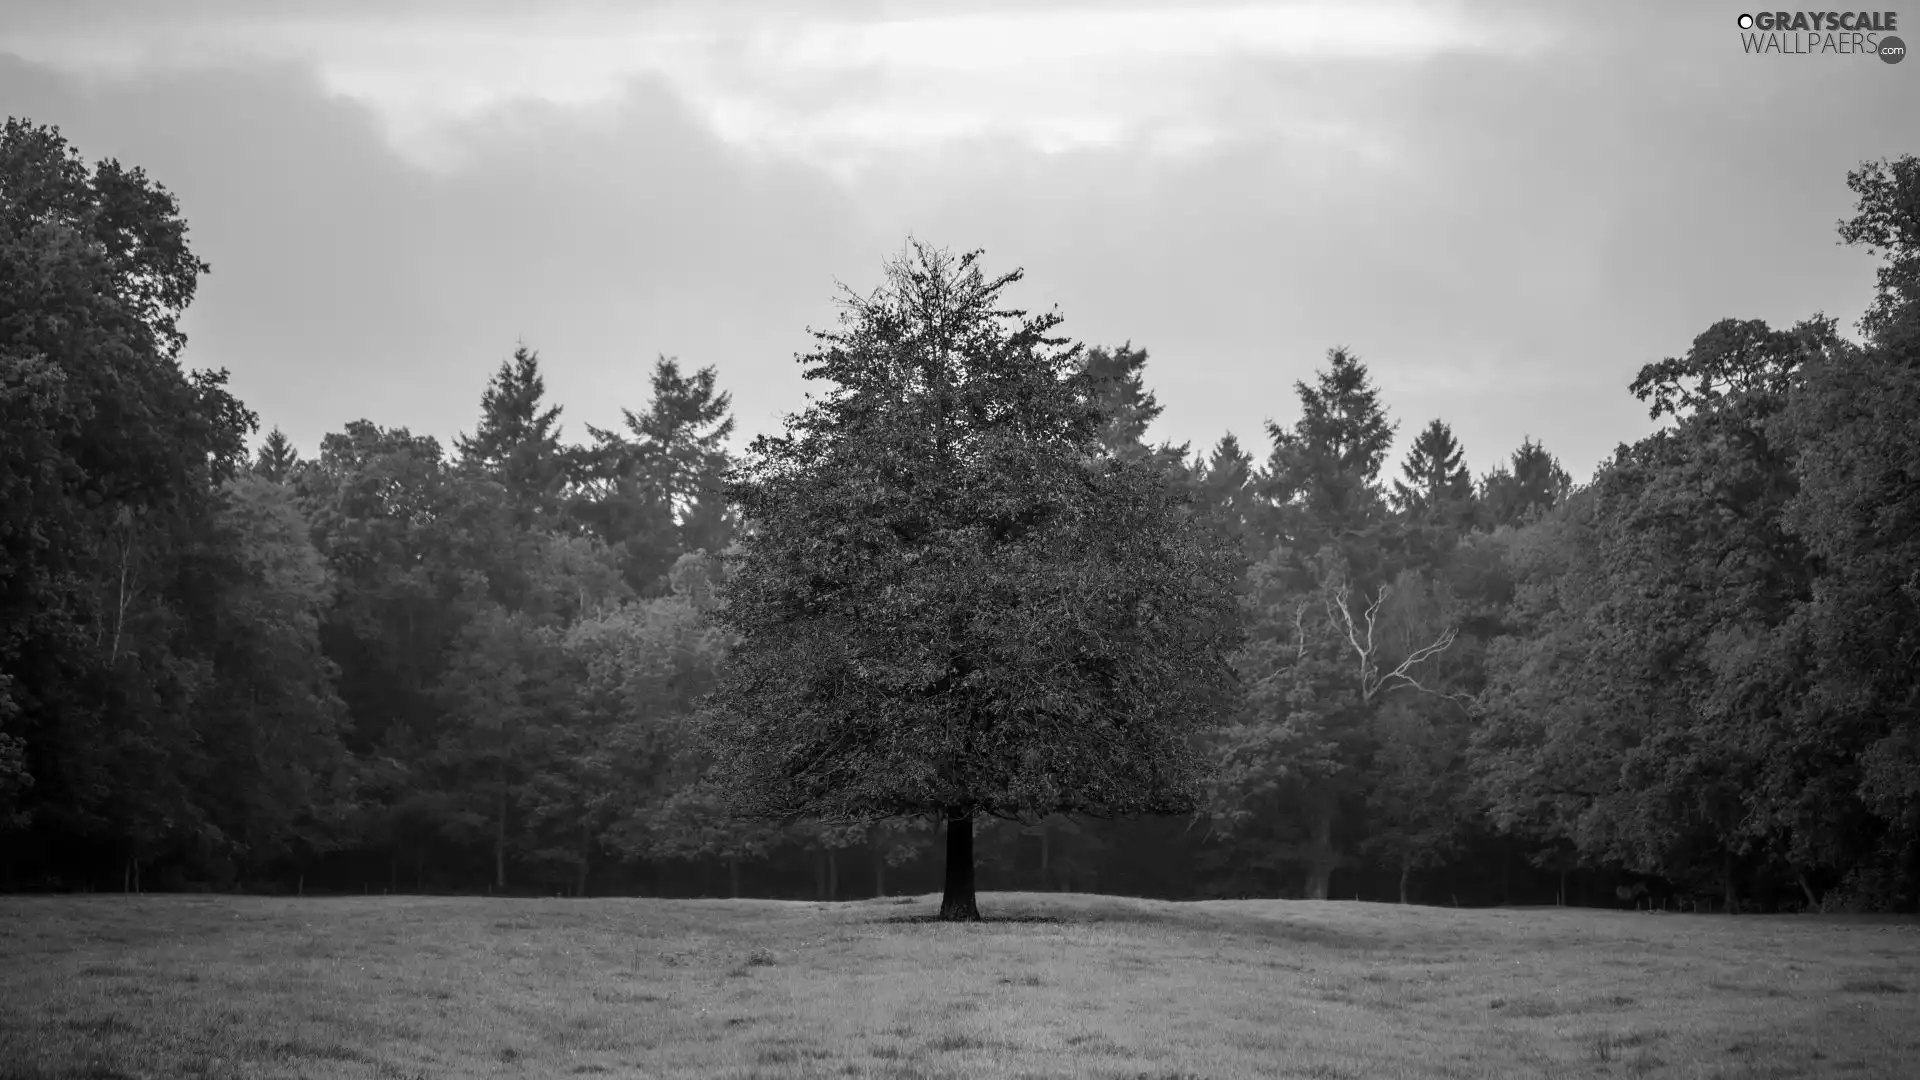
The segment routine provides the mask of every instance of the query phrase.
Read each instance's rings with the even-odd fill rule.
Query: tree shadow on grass
[[[1093,915],[1078,917],[1065,917],[1030,914],[984,915],[977,920],[955,921],[959,925],[999,924],[1087,924],[1101,922],[1132,921],[1146,921],[1139,919],[1118,919],[1107,916]],[[938,924],[943,922],[937,914],[890,915],[873,921],[891,924]]]
[[[1172,930],[1288,944],[1308,944],[1344,950],[1373,950],[1383,945],[1379,935],[1264,917],[1190,911],[1168,912],[1114,908],[1054,913],[1040,913],[1015,907],[1011,910],[983,913],[980,920],[956,925],[1015,926],[1024,925],[1063,926],[1127,925],[1156,930]],[[943,922],[934,912],[882,916],[872,921],[877,924],[937,925]]]

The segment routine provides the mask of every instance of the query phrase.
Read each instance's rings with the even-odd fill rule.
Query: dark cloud
[[[232,369],[238,393],[305,447],[359,415],[446,436],[471,423],[485,379],[521,338],[549,358],[549,386],[574,422],[615,423],[619,406],[642,406],[652,358],[661,352],[720,367],[747,427],[761,427],[799,400],[794,350],[805,346],[804,326],[831,318],[832,270],[872,262],[881,245],[864,233],[846,198],[804,168],[739,159],[691,124],[679,106],[656,89],[637,85],[615,122],[595,127],[589,142],[563,113],[527,106],[470,138],[467,167],[442,175],[409,166],[386,144],[363,108],[322,95],[311,80],[295,71],[203,72],[90,86],[0,56],[0,99],[36,121],[58,123],[83,154],[138,162],[180,196],[196,249],[213,267],[187,320],[189,364]]]

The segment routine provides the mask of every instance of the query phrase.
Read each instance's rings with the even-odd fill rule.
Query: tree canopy
[[[749,526],[729,575],[718,620],[738,637],[709,718],[724,777],[742,809],[761,816],[866,819],[937,813],[949,827],[948,917],[975,917],[969,833],[976,814],[1030,821],[1055,812],[1095,814],[1179,813],[1197,806],[1198,767],[1187,737],[1227,689],[1234,565],[1230,551],[1188,513],[1182,493],[1156,470],[1106,451],[1098,440],[1110,421],[1074,347],[1050,333],[1061,319],[1004,308],[1001,292],[1021,275],[986,278],[974,252],[956,258],[916,242],[870,297],[849,296],[841,329],[819,333],[820,348],[802,359],[808,379],[830,383],[830,391],[779,435],[756,439],[728,491]]]

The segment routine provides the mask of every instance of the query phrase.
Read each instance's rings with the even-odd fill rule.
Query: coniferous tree
[[[1333,872],[1345,863],[1355,815],[1365,794],[1377,713],[1387,692],[1418,683],[1408,671],[1449,647],[1452,631],[1394,655],[1375,632],[1391,592],[1393,543],[1377,478],[1394,433],[1365,366],[1344,349],[1334,349],[1313,384],[1296,383],[1302,414],[1290,429],[1268,422],[1274,448],[1263,482],[1268,504],[1261,523],[1265,549],[1249,569],[1247,602],[1248,642],[1236,659],[1241,681],[1250,687],[1245,706],[1216,732],[1211,745],[1220,769],[1213,797],[1215,831],[1254,838],[1278,852],[1276,863],[1301,868],[1304,896],[1325,898]]]
[[[296,448],[277,426],[269,432],[256,454],[250,470],[255,474],[274,483],[284,483],[290,480],[294,472],[302,463]]]
[[[1081,369],[1091,389],[1092,400],[1106,418],[1098,439],[1107,453],[1130,460],[1152,461],[1156,466],[1174,473],[1182,471],[1189,447],[1166,444],[1150,448],[1145,441],[1147,429],[1165,411],[1143,379],[1148,356],[1146,350],[1132,347],[1130,342],[1111,349],[1096,347],[1084,351]]]
[[[538,522],[549,528],[565,481],[565,459],[558,420],[562,407],[545,405],[545,382],[540,372],[538,353],[521,346],[516,349],[511,360],[502,363],[482,395],[481,414],[473,435],[456,437],[460,466],[495,479],[507,490],[521,529],[533,529]]]
[[[1402,467],[1402,478],[1393,483],[1393,502],[1395,509],[1422,524],[1456,527],[1464,524],[1472,509],[1475,487],[1464,463],[1464,452],[1448,425],[1436,417],[1416,438]]]
[[[651,398],[646,412],[622,410],[624,431],[588,427],[594,445],[576,451],[574,461],[576,513],[611,547],[620,552],[627,582],[637,592],[657,594],[665,588],[664,575],[680,554],[700,550],[716,553],[727,547],[736,523],[725,500],[724,477],[730,461],[725,446],[734,429],[730,393],[717,390],[717,373],[711,366],[683,374],[676,359],[659,357],[651,377]]]
[[[1380,534],[1385,507],[1378,481],[1380,470],[1390,447],[1396,426],[1388,419],[1366,366],[1344,348],[1333,348],[1313,384],[1295,383],[1302,414],[1289,429],[1268,421],[1267,430],[1273,445],[1262,481],[1265,499],[1273,508],[1265,524],[1269,536],[1289,546],[1301,571],[1329,545],[1362,577],[1380,569]]]
[[[1481,480],[1481,501],[1485,524],[1490,527],[1518,524],[1532,514],[1556,506],[1572,488],[1572,480],[1553,456],[1529,436],[1513,454],[1509,465],[1498,465]]]

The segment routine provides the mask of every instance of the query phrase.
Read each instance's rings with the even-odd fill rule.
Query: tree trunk
[[[886,860],[884,851],[876,846],[875,853],[875,897],[886,897],[885,876]]]
[[[499,775],[499,786],[494,849],[495,873],[494,885],[498,888],[504,890],[506,885],[504,855],[506,832],[507,793],[504,776],[504,764],[501,764]]]
[[[813,865],[815,880],[815,887],[816,901],[825,901],[828,897],[826,858],[826,852],[823,848],[817,855]]]
[[[1735,863],[1732,856],[1728,855],[1723,861],[1723,889],[1726,914],[1737,914],[1739,909],[1739,900],[1735,878]]]
[[[1043,890],[1055,890],[1055,885],[1050,865],[1050,840],[1049,831],[1043,822],[1039,835],[1040,841],[1040,871]]]
[[[1309,863],[1305,880],[1304,895],[1307,900],[1324,900],[1328,898],[1331,878],[1337,859],[1332,840],[1334,809],[1329,800],[1311,809]]]
[[[1409,904],[1409,883],[1411,867],[1411,855],[1403,854],[1400,867],[1399,884],[1399,904],[1404,905]]]
[[[397,892],[397,854],[390,856],[390,874],[388,890],[389,893]]]
[[[123,866],[123,894],[131,894],[132,886],[133,860],[129,859]]]
[[[582,846],[582,858],[576,885],[576,896],[583,899],[587,894],[587,886],[593,848],[593,837],[590,829],[583,823],[581,832]]]
[[[1502,843],[1501,905],[1506,906],[1511,905],[1511,893],[1510,884],[1511,880],[1512,846],[1511,841]]]
[[[943,901],[938,917],[942,921],[980,921],[975,890],[972,812],[951,808],[946,815],[947,850]]]
[[[120,560],[116,611],[110,655],[110,664],[116,663],[130,599],[127,586],[130,539],[123,539],[120,548]]]
[[[730,897],[737,900],[740,894],[739,883],[739,856],[729,856],[727,861],[728,865],[730,892]]]
[[[304,897],[304,871],[300,871],[297,876],[296,889],[296,895],[300,897]]]
[[[1559,872],[1559,881],[1558,890],[1556,898],[1556,906],[1566,906],[1566,879],[1567,871],[1563,866]]]
[[[1795,875],[1796,881],[1802,890],[1808,906],[1808,911],[1817,911],[1819,907],[1819,901],[1809,884],[1803,871],[1796,870]]]
[[[827,852],[827,888],[829,901],[837,901],[838,891],[837,868],[837,853],[835,849],[829,848]]]

